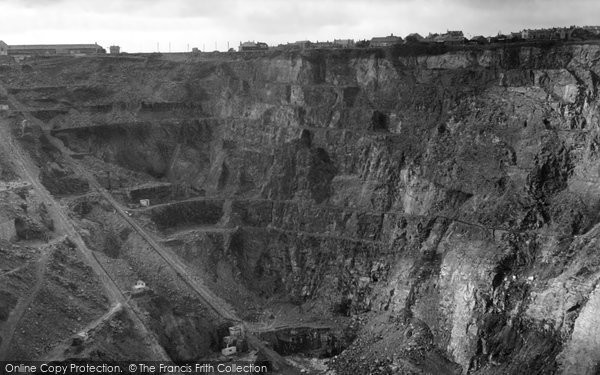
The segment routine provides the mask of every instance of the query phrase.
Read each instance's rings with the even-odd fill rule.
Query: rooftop
[[[102,48],[97,44],[40,44],[38,45],[8,45],[8,49],[34,49],[55,48]]]

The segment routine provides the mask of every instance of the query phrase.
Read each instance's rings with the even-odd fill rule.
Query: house
[[[308,49],[314,46],[315,45],[308,40],[302,40],[304,41],[289,42],[285,44],[280,44],[276,47],[274,47],[278,50],[287,50],[285,51],[294,50],[303,50]]]
[[[526,40],[543,40],[552,39],[554,34],[552,30],[550,29],[526,29],[521,31],[521,37]]]
[[[247,41],[249,42],[240,43],[240,45],[238,49],[239,52],[254,51],[268,50],[268,48],[269,48],[267,44],[263,42],[253,42]]]
[[[373,37],[370,42],[370,46],[373,47],[384,47],[391,46],[393,45],[402,43],[403,39],[401,37],[395,36],[392,33],[390,36],[380,37]]]
[[[328,41],[324,42],[318,42],[318,41],[312,45],[314,46],[312,47],[319,49],[329,48],[333,48],[333,43]]]
[[[0,42],[0,55],[7,55],[8,53],[8,45],[4,42],[1,39]]]
[[[568,28],[562,27],[564,28],[538,29],[526,29],[521,31],[521,37],[526,40],[567,40],[572,38],[573,33],[577,28],[573,27]]]
[[[79,55],[102,54],[107,53],[102,47],[95,43],[96,44],[60,44],[38,45],[8,45],[8,55],[17,56],[64,55]]]
[[[333,45],[335,46],[333,47],[344,48],[350,48],[354,47],[355,43],[353,39],[334,39]]]
[[[138,291],[146,289],[147,287],[145,282],[139,279],[133,287],[134,290]]]
[[[303,40],[305,41],[297,41],[293,43],[290,43],[290,47],[294,48],[305,49],[310,48],[311,44],[312,43],[308,40]]]
[[[433,38],[435,42],[439,43],[450,44],[460,44],[464,43],[466,39],[464,36],[462,31],[447,31],[447,33],[439,35]]]
[[[511,32],[511,33],[507,35],[507,38],[512,41],[518,41],[522,39],[522,36],[520,32]]]
[[[109,49],[111,55],[118,54],[120,53],[120,46],[112,45],[114,46],[110,46]]]

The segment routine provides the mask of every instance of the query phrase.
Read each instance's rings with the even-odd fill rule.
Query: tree
[[[368,48],[370,45],[370,41],[366,40],[361,40],[357,42],[356,43],[356,47],[359,48]]]

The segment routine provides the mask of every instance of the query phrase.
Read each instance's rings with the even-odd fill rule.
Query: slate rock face
[[[75,109],[51,119],[57,134],[72,150],[90,153],[103,161],[183,185],[231,203],[208,212],[212,224],[219,222],[239,226],[217,258],[237,269],[237,281],[251,292],[266,297],[283,292],[299,304],[310,302],[323,315],[387,316],[397,328],[370,335],[368,325],[349,351],[338,358],[340,374],[351,359],[353,370],[363,369],[355,353],[364,353],[363,364],[384,355],[372,349],[377,342],[399,346],[384,362],[391,371],[422,369],[479,374],[532,373],[594,374],[600,360],[600,326],[597,315],[600,269],[598,211],[600,204],[600,136],[598,88],[600,49],[597,45],[555,45],[425,51],[396,48],[387,50],[317,51],[227,58],[197,62],[80,61],[68,69],[95,70],[107,87],[99,101],[118,103],[107,110],[86,112],[92,128],[76,127],[75,120],[89,105],[100,105],[90,98],[70,102]],[[135,91],[110,73],[116,69],[141,81]],[[425,339],[405,339],[415,326]],[[167,226],[167,220],[157,210],[155,220]],[[115,64],[115,69],[98,68],[92,64]],[[409,313],[411,318],[399,323],[397,317]],[[435,367],[423,367],[429,357]]]

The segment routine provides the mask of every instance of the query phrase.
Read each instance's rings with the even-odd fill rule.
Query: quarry
[[[279,374],[597,374],[600,370],[600,224],[600,143],[599,102],[600,46],[596,42],[554,42],[477,46],[397,46],[378,48],[191,55],[174,58],[159,54],[38,57],[0,64],[0,158],[0,360],[133,360],[164,361],[178,366],[193,361],[244,361]]]

